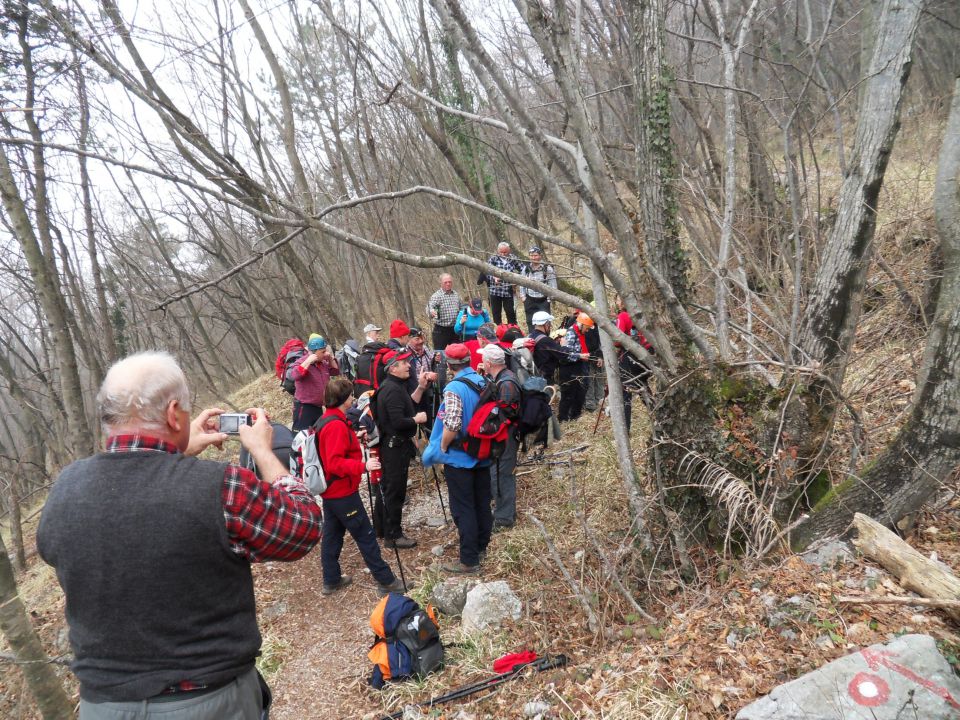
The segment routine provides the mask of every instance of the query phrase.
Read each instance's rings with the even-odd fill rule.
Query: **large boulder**
[[[442,614],[453,616],[461,615],[467,600],[467,593],[479,583],[476,579],[451,578],[435,586],[431,592],[430,601]]]
[[[462,627],[468,631],[477,630],[482,630],[490,626],[495,626],[508,619],[519,620],[521,615],[522,605],[520,600],[513,592],[506,581],[495,581],[495,582],[479,584],[468,592],[466,602],[462,614]]]
[[[777,687],[767,696],[742,709],[736,716],[736,720],[901,720],[906,717],[927,720],[956,720],[960,715],[960,682],[949,664],[938,651],[935,640],[928,635],[907,635],[884,644],[874,645],[834,661],[789,683]]]

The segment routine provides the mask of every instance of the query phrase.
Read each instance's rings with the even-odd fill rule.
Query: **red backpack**
[[[293,380],[289,380],[286,376],[286,372],[294,364],[302,360],[307,352],[307,348],[301,339],[297,338],[291,338],[282,346],[275,361],[275,373],[280,382],[283,389],[291,395],[295,393],[295,384]]]
[[[504,453],[513,424],[512,420],[508,417],[504,406],[496,399],[497,387],[496,382],[487,382],[482,388],[471,380],[462,377],[455,379],[471,388],[479,397],[477,406],[466,428],[466,436],[462,441],[462,449],[469,455],[479,460],[496,460]]]

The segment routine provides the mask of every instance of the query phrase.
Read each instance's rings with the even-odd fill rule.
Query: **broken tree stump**
[[[878,522],[857,512],[853,524],[857,532],[853,542],[863,555],[879,563],[882,567],[896,576],[903,587],[933,600],[954,601],[960,598],[960,580],[943,565],[926,557]],[[960,608],[945,607],[944,611],[956,622],[960,623]]]

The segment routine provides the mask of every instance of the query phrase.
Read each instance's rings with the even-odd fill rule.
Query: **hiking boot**
[[[396,538],[384,538],[384,548],[390,548],[409,549],[417,546],[417,541],[402,535]]]
[[[382,597],[392,592],[401,593],[405,593],[407,589],[406,587],[400,578],[396,578],[391,584],[378,584],[378,594]]]
[[[332,585],[324,584],[321,591],[323,595],[330,595],[344,588],[352,583],[352,577],[349,575],[343,575],[337,583]]]
[[[447,572],[458,574],[474,574],[479,572],[480,568],[479,564],[475,565],[465,565],[458,561],[453,563],[446,563],[441,566],[441,569]]]
[[[492,528],[492,532],[496,533],[513,528],[515,523],[503,523],[498,521],[493,524]]]

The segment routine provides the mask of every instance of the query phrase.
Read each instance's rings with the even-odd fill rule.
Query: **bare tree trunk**
[[[910,416],[894,440],[860,478],[852,477],[834,489],[820,501],[809,519],[794,536],[794,544],[801,546],[816,538],[844,532],[857,510],[890,526],[917,509],[934,494],[960,461],[960,339],[960,83],[959,79],[955,86],[951,110],[940,155],[934,198],[935,215],[943,252],[944,268],[936,315],[929,334]]]
[[[27,611],[19,597],[15,578],[2,537],[0,537],[0,626],[11,649],[15,655],[44,720],[69,720],[74,717],[73,706],[65,691],[63,686],[50,664],[39,639],[31,624]]]
[[[837,218],[810,296],[799,339],[800,346],[809,358],[822,364],[835,386],[841,387],[848,355],[860,315],[862,294],[867,270],[872,256],[877,202],[889,158],[899,127],[899,116],[903,89],[909,75],[914,39],[925,0],[884,0],[882,12],[876,22],[876,37],[873,56],[864,90],[864,100],[860,107],[853,151],[841,191]]]

